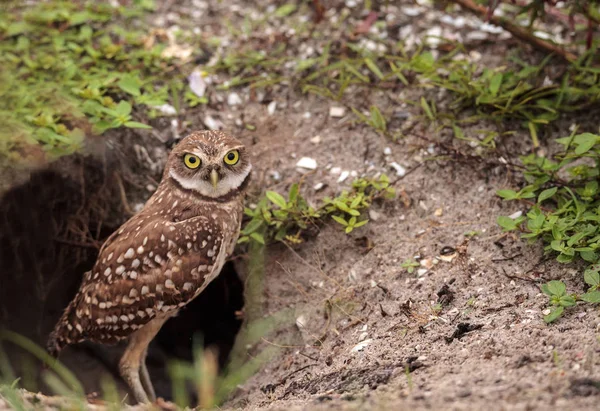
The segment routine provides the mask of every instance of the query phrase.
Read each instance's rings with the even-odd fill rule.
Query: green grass
[[[146,123],[147,117],[158,114],[154,107],[170,101],[175,92],[183,88],[184,76],[170,78],[179,73],[181,62],[164,54],[169,43],[148,29],[143,19],[155,8],[153,0],[134,0],[131,6],[114,8],[105,2],[55,0],[50,2],[40,2],[32,7],[26,8],[14,2],[0,12],[0,65],[3,69],[0,73],[0,154],[16,162],[27,160],[28,154],[41,156],[50,160],[79,150],[86,136],[102,134],[108,130],[122,127],[137,128],[150,128]]]

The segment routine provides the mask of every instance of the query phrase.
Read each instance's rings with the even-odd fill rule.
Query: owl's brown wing
[[[177,310],[199,294],[218,273],[226,257],[226,251],[223,245],[223,227],[213,219],[203,216],[198,216],[179,222],[166,221],[157,215],[145,216],[141,214],[127,221],[116,234],[110,237],[103,246],[93,270],[87,273],[78,293],[64,313],[51,337],[59,348],[65,345],[87,340],[105,343],[111,343],[127,337],[155,317]]]

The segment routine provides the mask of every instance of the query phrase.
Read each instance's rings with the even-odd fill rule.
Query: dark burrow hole
[[[83,274],[93,266],[98,252],[98,245],[123,223],[121,198],[113,177],[106,177],[98,165],[81,162],[69,165],[71,172],[42,171],[32,175],[29,181],[5,193],[0,200],[0,328],[23,335],[44,348],[48,336],[62,312],[76,292]],[[201,336],[205,346],[216,348],[221,369],[225,366],[242,322],[237,314],[243,307],[243,284],[230,261],[224,267],[221,274],[195,299],[165,324],[149,348],[147,365],[158,396],[168,400],[172,399],[172,388],[166,365],[172,359],[193,361],[193,335]],[[118,376],[117,367],[119,357],[125,343],[115,346],[103,346],[87,343],[83,343],[63,350],[60,359],[82,383],[86,392],[102,395],[103,379],[106,374],[114,379],[121,395],[127,393],[125,385]],[[53,394],[52,390],[44,383],[42,363],[13,343],[0,340],[0,381],[11,378],[20,378],[20,386],[32,391]],[[2,367],[3,352],[13,368],[13,375],[6,375],[6,367]]]

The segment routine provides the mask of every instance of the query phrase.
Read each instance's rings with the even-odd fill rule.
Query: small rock
[[[207,84],[204,79],[207,74],[202,72],[195,70],[188,76],[189,86],[191,91],[199,97],[203,97],[207,88]]]
[[[238,93],[233,92],[228,95],[227,100],[228,105],[233,106],[237,105],[242,104],[242,100]]]
[[[269,103],[267,107],[267,111],[269,115],[273,115],[275,112],[277,106],[277,102],[275,101],[273,101]]]
[[[351,350],[351,352],[358,352],[364,350],[367,346],[371,344],[373,340],[371,339],[366,339],[353,347]]]
[[[514,220],[515,219],[516,219],[522,216],[523,212],[522,211],[518,211],[514,213],[509,216],[509,218]]]
[[[306,112],[303,114],[303,118],[305,119],[309,119],[311,118],[311,114],[310,112]]]
[[[434,216],[439,217],[443,215],[443,209],[441,208],[436,208],[434,212]]]
[[[344,170],[341,174],[337,181],[339,183],[341,183],[347,179],[351,172]]]
[[[319,190],[323,189],[324,185],[322,182],[318,182],[320,183],[315,184],[313,188],[315,191],[319,191]]]
[[[341,168],[339,167],[333,167],[332,169],[331,167],[330,173],[332,174],[336,174],[336,175],[341,173]]]
[[[212,116],[208,115],[204,118],[203,122],[206,126],[207,127],[212,130],[218,130],[222,128],[223,128],[223,124],[220,120],[214,119]]]
[[[404,176],[406,173],[406,169],[402,166],[395,162],[391,162],[393,163],[390,163],[390,166],[394,168],[396,172],[396,175],[400,177]]]
[[[359,337],[359,341],[361,342],[366,340],[368,336],[368,332],[365,332],[361,333]]]
[[[392,151],[390,147],[385,147],[383,151],[384,155],[388,156],[392,154]]]
[[[296,324],[299,329],[300,327],[300,329],[305,327],[307,323],[307,320],[304,315],[300,315],[296,320]]]
[[[369,218],[373,221],[377,221],[380,219],[381,215],[381,214],[376,211],[372,209],[370,209],[368,213],[369,213]]]
[[[377,282],[373,280],[371,280],[370,283],[371,288],[373,288],[377,286]]]
[[[313,159],[308,157],[303,157],[297,162],[296,167],[302,168],[310,170],[314,170],[317,168],[317,164],[316,160]]]
[[[166,115],[173,115],[177,114],[175,107],[169,104],[165,104],[158,106],[154,106],[153,108],[157,109],[157,110]]]
[[[424,268],[421,268],[417,270],[417,276],[420,277],[424,275],[428,272],[428,269]]]
[[[339,118],[343,117],[345,114],[346,109],[343,107],[331,107],[329,113],[330,117]]]
[[[551,311],[550,309],[546,309],[542,311],[542,314],[547,315],[549,315]]]
[[[318,135],[310,139],[311,143],[315,144],[319,144],[321,141],[321,137]]]
[[[272,170],[270,173],[271,178],[272,178],[276,181],[280,181],[281,179],[281,174],[277,171],[276,170]]]

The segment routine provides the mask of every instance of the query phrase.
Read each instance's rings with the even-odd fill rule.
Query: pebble
[[[333,167],[332,169],[331,167],[330,173],[333,174],[340,174],[341,172],[341,168],[339,167]]]
[[[157,110],[166,115],[173,115],[177,113],[175,107],[169,104],[165,104],[158,106],[154,106],[153,108],[157,109]]]
[[[315,184],[313,188],[316,191],[318,191],[324,188],[324,183],[320,182],[316,184]]]
[[[300,315],[296,320],[296,324],[298,328],[303,328],[306,326],[307,322],[307,321],[304,315]]]
[[[398,162],[393,162],[389,164],[391,165],[390,166],[394,168],[396,172],[396,175],[400,177],[404,176],[406,173],[406,169],[402,166],[397,163]]]
[[[345,115],[345,111],[346,111],[344,107],[331,107],[329,111],[329,113],[330,117],[339,118],[343,117]]]
[[[200,71],[196,70],[190,74],[188,78],[190,90],[199,97],[203,97],[207,88],[207,84],[204,79],[203,75]]]
[[[371,344],[373,340],[371,339],[366,339],[353,347],[351,350],[351,352],[359,352],[364,350],[367,346]]]
[[[227,100],[228,105],[233,106],[237,105],[242,104],[242,100],[238,93],[233,92],[228,95]]]
[[[365,332],[361,333],[359,337],[359,341],[361,342],[366,340],[368,336],[368,332]]]
[[[369,209],[368,214],[369,214],[369,218],[374,221],[378,221],[380,219],[381,215],[381,214],[376,211],[372,209]]]
[[[315,144],[319,144],[321,141],[321,136],[318,135],[310,139],[311,143]]]
[[[317,164],[316,160],[313,159],[308,157],[303,157],[297,162],[296,167],[297,167],[310,170],[314,170],[317,168]]]
[[[203,122],[209,129],[214,130],[218,130],[222,128],[223,127],[223,123],[209,115],[208,115],[204,118]]]
[[[392,154],[392,151],[390,147],[385,147],[383,151],[384,155],[388,156]]]
[[[508,216],[510,219],[514,219],[513,220],[518,218],[522,216],[523,212],[522,211],[518,211]]]
[[[277,106],[277,102],[275,101],[273,101],[269,103],[267,107],[267,111],[269,115],[273,115],[275,112]]]
[[[344,170],[341,174],[337,181],[338,183],[342,183],[343,182],[347,179],[351,172]]]

